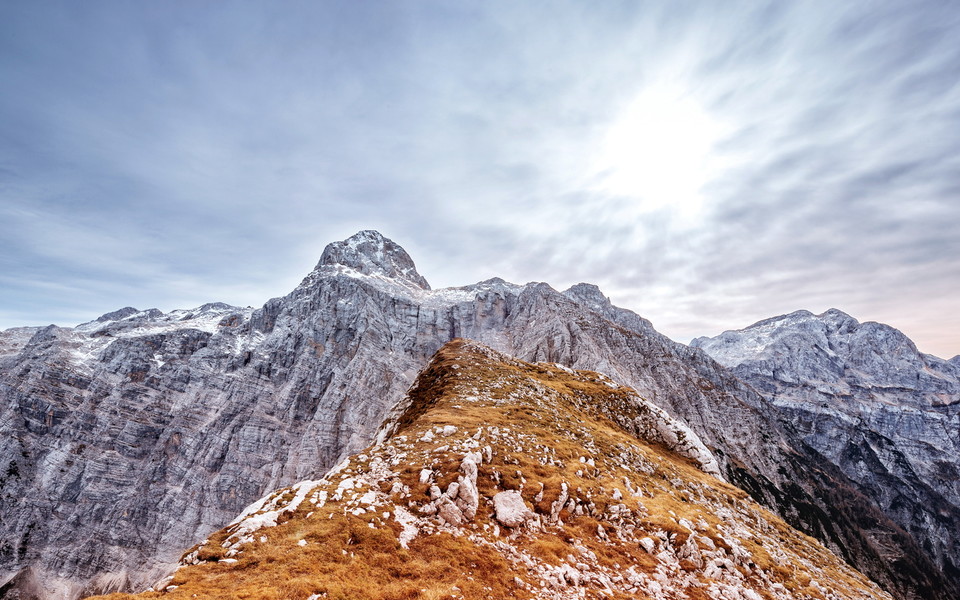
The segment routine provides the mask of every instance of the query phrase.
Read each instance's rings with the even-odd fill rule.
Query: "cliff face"
[[[262,497],[227,526],[186,552],[177,571],[139,598],[370,598],[724,598],[730,600],[774,598],[890,599],[886,593],[812,539],[795,531],[740,490],[716,478],[714,462],[695,434],[634,392],[599,373],[573,370],[560,365],[517,361],[474,342],[456,340],[445,345],[418,378],[374,445],[343,461],[322,479],[302,481]]]
[[[889,326],[873,322],[861,323],[841,311],[831,310],[817,316],[805,310],[766,320],[739,331],[728,331],[715,338],[699,338],[693,342],[754,387],[779,409],[806,442],[829,458],[883,511],[914,537],[945,573],[955,580],[960,578],[960,441],[960,371],[956,363],[921,353],[903,333]]]
[[[271,489],[323,474],[343,457],[365,447],[432,355],[445,343],[457,337],[472,338],[523,360],[551,362],[608,373],[684,422],[712,452],[723,475],[903,598],[952,598],[954,592],[913,541],[854,488],[847,477],[778,421],[768,402],[701,351],[671,342],[636,314],[612,306],[595,286],[581,284],[561,293],[544,284],[515,285],[496,279],[461,288],[430,290],[405,251],[375,232],[363,232],[328,247],[318,265],[293,292],[253,310],[218,304],[169,313],[123,309],[72,329],[7,330],[0,338],[0,470],[0,573],[11,575],[31,565],[44,586],[60,597],[74,597],[82,590],[139,589],[173,566],[180,550],[227,523],[246,504]]]

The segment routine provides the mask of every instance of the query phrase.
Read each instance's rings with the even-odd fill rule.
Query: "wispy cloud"
[[[794,309],[837,306],[859,317],[898,323],[925,351],[959,353],[960,323],[948,301],[960,293],[960,136],[960,9],[941,2],[879,3],[549,3],[368,3],[218,4],[6,3],[0,10],[0,79],[9,92],[0,96],[0,202],[3,281],[0,327],[54,321],[69,324],[127,304],[171,308],[216,300],[253,305],[286,292],[314,265],[324,245],[362,228],[377,228],[406,246],[433,285],[459,285],[496,275],[518,281],[545,280],[558,287],[589,280],[681,341]],[[611,132],[645,93],[664,88],[710,120],[710,171],[690,172],[703,186],[687,209],[650,197],[658,188],[609,186],[609,168],[630,169],[630,161],[609,159]],[[625,182],[649,175],[641,163]]]

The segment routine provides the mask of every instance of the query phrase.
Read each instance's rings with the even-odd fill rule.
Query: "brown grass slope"
[[[643,412],[645,403],[634,392],[597,373],[514,360],[473,342],[456,339],[443,347],[420,375],[386,439],[341,464],[321,480],[301,483],[267,496],[234,522],[185,554],[176,573],[139,597],[321,600],[325,599],[634,598],[755,600],[889,598],[887,594],[820,545],[752,501],[746,493],[700,470],[697,465],[663,446],[636,438],[623,425]],[[511,515],[495,508],[494,498],[522,498],[523,509]],[[116,594],[102,597],[117,600],[134,596]]]

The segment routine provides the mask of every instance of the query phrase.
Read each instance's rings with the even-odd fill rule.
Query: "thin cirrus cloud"
[[[581,281],[597,282],[618,303],[649,317],[660,330],[681,341],[803,308],[819,312],[834,305],[863,320],[881,320],[902,328],[924,350],[948,357],[960,352],[960,320],[949,300],[960,293],[960,135],[960,10],[942,2],[652,3],[320,3],[248,4],[6,3],[0,10],[0,78],[7,93],[0,96],[0,283],[0,327],[84,321],[122,305],[171,309],[215,300],[255,305],[288,291],[315,263],[325,243],[374,227],[405,246],[434,286],[460,285],[494,276],[522,282],[542,279],[559,288]]]

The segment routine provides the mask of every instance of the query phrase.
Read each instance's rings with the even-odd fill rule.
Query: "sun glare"
[[[711,150],[722,134],[722,127],[690,95],[669,86],[656,86],[644,90],[613,123],[604,140],[598,165],[603,188],[608,192],[634,199],[633,208],[640,214],[666,208],[684,217],[696,216],[702,206],[700,188],[716,173],[717,164]]]

